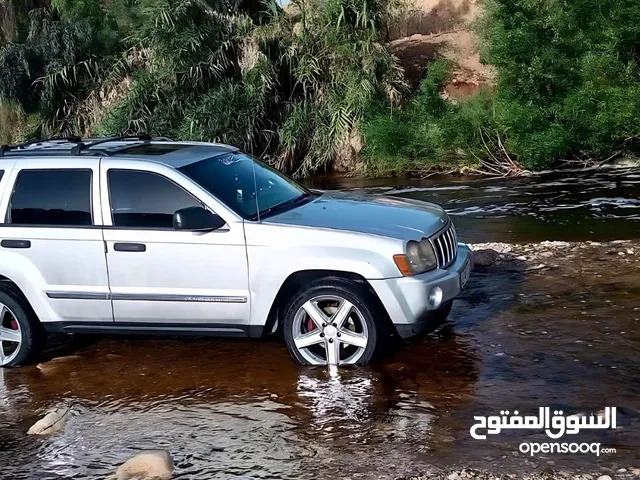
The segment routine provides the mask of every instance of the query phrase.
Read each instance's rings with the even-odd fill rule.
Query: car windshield
[[[299,205],[312,194],[309,191],[292,180],[265,164],[242,152],[233,152],[206,159],[178,169],[236,212],[246,219],[253,220],[289,209]],[[258,193],[256,202],[256,186]]]

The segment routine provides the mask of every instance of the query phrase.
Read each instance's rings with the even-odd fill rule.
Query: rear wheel
[[[21,365],[30,362],[42,352],[46,339],[46,335],[38,319],[28,306],[24,305],[20,299],[5,291],[0,291],[0,366],[8,367]]]
[[[314,282],[294,296],[285,310],[284,325],[284,336],[287,347],[291,355],[298,363],[306,365],[331,365],[364,364],[370,361],[380,348],[380,322],[376,321],[372,308],[373,304],[370,293],[357,283],[337,278],[327,278]]]

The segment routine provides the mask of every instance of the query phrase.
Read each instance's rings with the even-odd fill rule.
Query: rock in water
[[[499,257],[499,253],[497,251],[490,249],[485,249],[481,250],[476,250],[472,252],[474,266],[485,267],[493,265]]]
[[[171,479],[174,468],[173,460],[169,452],[161,450],[156,451],[149,451],[141,453],[131,458],[117,469],[116,474],[117,480],[128,480],[134,478],[146,480],[167,480]]]
[[[38,421],[26,432],[31,435],[45,435],[55,433],[63,429],[70,415],[70,408],[57,408]]]
[[[81,360],[83,357],[76,355],[61,357],[54,358],[44,363],[40,363],[36,366],[42,373],[47,374],[55,374],[60,367],[64,368],[64,366],[75,361]]]

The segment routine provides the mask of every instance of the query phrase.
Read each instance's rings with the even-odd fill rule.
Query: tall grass
[[[336,168],[352,168],[359,161],[373,174],[437,167],[446,169],[479,168],[489,173],[510,174],[521,168],[540,169],[568,159],[603,159],[624,151],[638,152],[640,133],[640,4],[635,0],[599,0],[576,0],[562,3],[550,0],[487,0],[483,27],[483,56],[499,73],[496,87],[458,104],[445,100],[440,93],[450,78],[451,66],[441,59],[430,64],[418,91],[408,91],[403,72],[384,40],[401,0],[295,0],[286,13],[275,3],[242,2],[231,0],[0,0],[0,95],[4,118],[26,126],[17,130],[0,124],[4,138],[65,134],[104,135],[144,132],[178,138],[228,142],[264,157],[280,169],[299,175]]]

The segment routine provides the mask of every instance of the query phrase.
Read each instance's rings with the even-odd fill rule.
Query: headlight
[[[401,272],[405,276],[418,274],[435,269],[437,266],[437,259],[431,243],[428,239],[423,239],[419,242],[413,241],[409,241],[406,246],[406,255],[395,255],[394,260]]]

